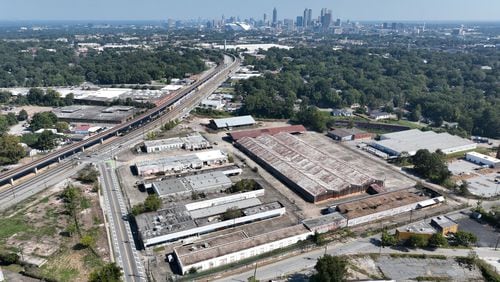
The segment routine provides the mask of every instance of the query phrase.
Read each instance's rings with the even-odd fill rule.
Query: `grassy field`
[[[4,218],[0,218],[0,244],[4,243],[6,239],[17,233],[24,232],[28,232],[33,231],[33,228],[29,225],[21,214],[18,214],[14,216],[9,218],[5,217]]]

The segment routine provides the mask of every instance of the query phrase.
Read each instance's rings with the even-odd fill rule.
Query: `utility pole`
[[[257,266],[258,264],[256,261],[255,265],[253,277],[254,281],[257,281],[256,274],[257,270]]]
[[[495,246],[495,250],[497,250],[500,240],[500,235],[499,235]]]

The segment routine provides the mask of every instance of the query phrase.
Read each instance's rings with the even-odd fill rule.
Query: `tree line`
[[[471,134],[492,137],[498,137],[500,133],[500,69],[500,55],[493,51],[458,53],[424,50],[408,50],[400,48],[369,48],[358,47],[337,51],[325,46],[314,48],[300,47],[288,50],[273,48],[262,53],[267,56],[262,61],[251,56],[245,58],[246,64],[253,65],[255,69],[265,73],[262,77],[257,77],[242,81],[236,85],[236,93],[246,100],[241,112],[261,117],[278,118],[291,118],[294,114],[294,105],[298,97],[308,105],[321,107],[338,108],[358,103],[374,109],[387,106],[409,111],[408,118],[415,120],[426,118],[438,126],[444,121],[458,122],[460,128]],[[482,66],[490,66],[491,70],[482,68]]]
[[[143,49],[106,49],[102,51],[90,50],[85,53],[77,53],[74,46],[66,44],[52,42],[48,43],[32,42],[0,42],[0,87],[30,87],[78,85],[85,81],[100,84],[139,84],[148,83],[152,80],[157,80],[182,77],[187,73],[199,73],[205,69],[204,52],[200,50],[162,47],[149,50]],[[214,58],[213,54],[209,54],[210,58]]]

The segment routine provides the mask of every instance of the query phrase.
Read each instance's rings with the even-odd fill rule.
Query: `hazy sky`
[[[471,20],[492,21],[500,21],[500,0],[304,0],[300,1],[296,0],[0,0],[0,20],[163,20],[168,18],[181,19],[210,18],[219,18],[223,14],[227,17],[234,15],[243,18],[252,17],[261,19],[264,12],[271,16],[273,7],[277,7],[279,18],[294,18],[298,15],[307,7],[313,9],[313,16],[317,17],[322,7],[332,9],[334,18],[357,20],[409,20],[418,21],[441,20],[445,21],[454,20],[467,21]]]

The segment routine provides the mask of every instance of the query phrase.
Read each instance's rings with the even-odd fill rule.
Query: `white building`
[[[248,115],[246,116],[242,116],[227,118],[216,119],[210,120],[210,122],[209,126],[215,129],[224,129],[222,128],[230,129],[236,127],[244,126],[248,126],[256,124],[256,122],[253,118],[252,116]]]
[[[479,165],[486,165],[492,168],[500,168],[500,159],[499,159],[489,156],[475,152],[469,152],[465,154],[465,159],[468,161],[475,163]]]
[[[469,140],[453,135],[446,133],[437,133],[433,131],[423,131],[415,129],[385,134],[381,135],[380,141],[372,142],[371,146],[391,156],[398,156],[403,152],[407,152],[409,156],[414,156],[419,149],[426,149],[431,152],[435,152],[439,149],[445,154],[450,154],[475,149],[477,144]]]
[[[144,176],[160,173],[168,174],[171,173],[178,173],[193,170],[200,169],[207,166],[220,165],[228,162],[228,158],[227,154],[220,150],[214,150],[210,151],[202,152],[187,155],[173,156],[161,159],[150,161],[145,161],[136,163],[137,175]]]
[[[174,248],[174,252],[176,260],[183,274],[188,273],[190,269],[195,269],[198,271],[202,271],[239,261],[278,249],[292,245],[302,240],[306,240],[313,233],[301,224],[290,227],[281,229],[255,236],[249,238],[244,232],[239,231],[199,241],[192,244]]]
[[[217,100],[205,99],[200,102],[199,107],[204,109],[221,110],[224,108],[225,104],[222,100]]]
[[[199,150],[204,149],[211,148],[210,144],[203,136],[198,133],[194,133],[184,137],[177,137],[165,139],[147,141],[143,142],[147,152],[149,153],[165,151],[177,149],[194,150]]]
[[[377,120],[394,119],[398,117],[394,114],[392,114],[385,112],[374,111],[370,113],[370,118],[375,119],[373,120]]]

